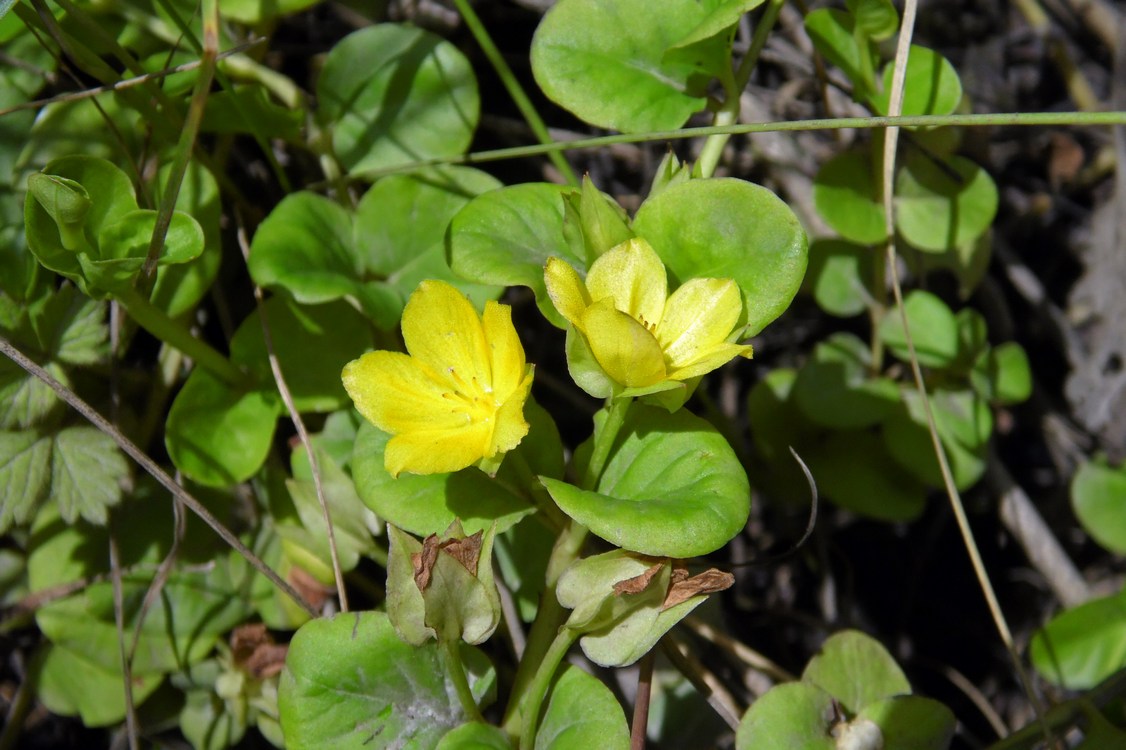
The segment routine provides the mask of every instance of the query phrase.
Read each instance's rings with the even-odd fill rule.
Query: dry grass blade
[[[288,583],[266,564],[208,511],[202,504],[175,481],[138,447],[81,398],[38,365],[26,357],[5,338],[0,335],[0,352],[52,389],[59,397],[110,438],[131,458],[210,527],[225,542],[239,553],[250,565],[267,578],[312,617],[319,617],[320,612],[310,604]]]

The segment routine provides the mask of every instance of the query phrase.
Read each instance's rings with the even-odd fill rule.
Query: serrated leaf
[[[107,305],[78,293],[74,288],[69,286],[56,293],[48,304],[56,306],[59,312],[50,317],[53,324],[51,332],[45,334],[50,337],[44,343],[54,359],[71,365],[90,365],[103,361],[108,353],[109,330],[105,320]]]
[[[27,428],[42,422],[59,401],[58,397],[50,387],[31,374],[27,373],[7,357],[0,358],[0,429]],[[43,368],[64,385],[69,385],[69,380],[61,366],[53,362],[47,362]]]
[[[78,426],[64,429],[55,435],[51,465],[51,497],[55,501],[64,520],[71,524],[80,516],[91,523],[100,525],[106,522],[108,508],[121,502],[122,494],[122,483],[129,475],[129,466],[112,438],[93,427]]]
[[[47,493],[51,451],[51,438],[39,436],[35,431],[18,432],[0,432],[0,533],[6,533],[13,524],[22,524],[32,518],[33,513]]]

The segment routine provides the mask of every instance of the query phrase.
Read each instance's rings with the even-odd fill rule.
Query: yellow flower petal
[[[742,311],[742,298],[738,286],[730,279],[699,278],[690,280],[680,287],[669,297],[656,335],[672,370],[688,365],[726,341],[737,323]]]
[[[654,384],[667,377],[662,351],[655,337],[635,319],[615,308],[610,299],[605,299],[587,308],[583,315],[583,330],[587,331],[587,341],[598,363],[611,379],[628,387],[641,387]]]
[[[562,316],[572,325],[579,326],[582,313],[591,303],[586,287],[577,272],[570,264],[556,257],[550,257],[545,268],[545,286],[552,303]]]
[[[751,358],[753,348],[749,345],[742,345],[731,343],[723,343],[712,349],[698,359],[670,372],[669,378],[678,381],[683,381],[706,374],[720,367],[737,356]]]
[[[385,468],[394,477],[405,471],[420,474],[448,473],[461,470],[475,463],[483,457],[492,432],[492,424],[479,423],[461,427],[455,430],[419,431],[405,432],[394,437],[387,443],[384,456]]]
[[[612,297],[616,308],[647,325],[651,329],[658,324],[664,311],[667,293],[667,279],[664,264],[647,242],[640,238],[633,238],[618,245],[606,252],[593,263],[587,276],[586,285],[591,300],[596,301]]]
[[[484,454],[484,458],[491,458],[499,452],[506,452],[515,448],[527,434],[530,428],[523,415],[523,408],[529,394],[533,378],[533,367],[528,367],[525,376],[511,395],[498,409],[495,416],[495,423],[490,443]]]
[[[486,303],[482,321],[482,326],[489,354],[489,362],[492,375],[491,386],[494,404],[498,406],[507,401],[525,376],[525,357],[523,349],[511,320],[511,307],[490,301]]]
[[[481,385],[491,382],[490,362],[480,317],[466,296],[447,282],[426,279],[410,297],[404,309],[402,320],[402,333],[408,351],[412,357],[431,368],[454,387],[472,388],[474,382]]]
[[[393,434],[405,431],[453,429],[464,426],[467,420],[465,414],[455,412],[451,407],[446,387],[436,373],[405,354],[385,351],[377,351],[368,353],[346,365],[342,374],[343,384],[361,414],[381,430]]]

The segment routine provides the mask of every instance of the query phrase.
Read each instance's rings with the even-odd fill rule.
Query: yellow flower
[[[581,334],[599,366],[611,380],[627,388],[648,388],[667,381],[685,381],[711,372],[736,356],[751,357],[751,346],[730,343],[742,313],[742,298],[738,286],[731,279],[697,278],[689,280],[669,296],[665,266],[646,240],[636,237],[611,248],[592,264],[584,282],[574,268],[560,258],[549,258],[545,272],[545,286],[556,309]]]
[[[525,355],[511,320],[511,307],[489,301],[481,317],[463,294],[444,281],[426,280],[411,296],[402,315],[402,333],[409,355],[387,351],[370,352],[344,366],[342,381],[360,413],[377,427],[392,436],[385,449],[385,467],[394,477],[405,471],[422,475],[458,471],[482,460],[495,469],[502,454],[516,447],[530,429],[522,413],[533,378],[533,367],[525,364]]]

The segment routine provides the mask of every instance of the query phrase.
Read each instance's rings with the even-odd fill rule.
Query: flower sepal
[[[432,533],[421,542],[392,525],[387,525],[390,544],[388,563],[387,600],[388,615],[399,636],[406,642],[417,646],[432,638],[447,642],[460,639],[471,644],[481,643],[490,637],[499,623],[501,611],[499,597],[493,577],[492,550],[496,529],[495,523],[487,530],[466,536],[459,520],[455,520],[441,536]]]

